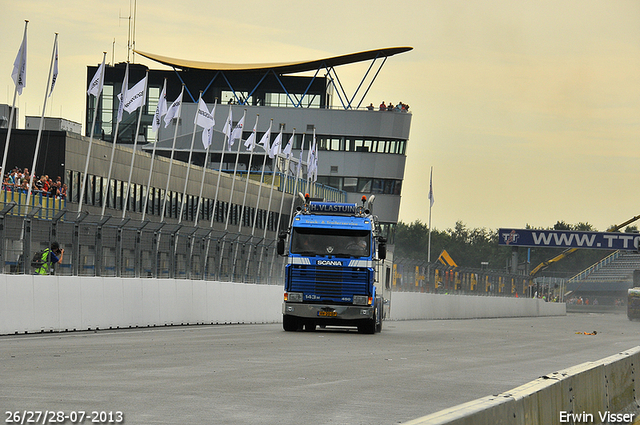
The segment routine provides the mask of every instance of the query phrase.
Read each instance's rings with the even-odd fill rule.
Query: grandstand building
[[[111,188],[107,202],[109,209],[121,209],[130,147],[135,142],[138,149],[132,186],[133,205],[127,206],[132,214],[141,214],[146,195],[147,171],[151,165],[151,154],[156,156],[150,188],[150,203],[145,212],[152,221],[159,217],[171,155],[174,151],[174,164],[170,183],[168,221],[194,221],[202,182],[204,203],[198,213],[200,220],[248,229],[252,226],[251,217],[258,217],[258,227],[276,231],[288,223],[296,192],[309,192],[312,196],[348,202],[360,202],[361,196],[376,196],[374,211],[390,238],[397,222],[412,114],[405,110],[370,110],[363,106],[364,98],[386,60],[392,56],[409,51],[410,46],[367,51],[317,60],[273,64],[237,65],[180,60],[140,51],[136,53],[163,65],[166,69],[151,69],[139,64],[129,64],[129,88],[148,74],[147,102],[143,109],[136,143],[134,136],[137,126],[138,115],[125,113],[118,130],[118,157],[113,158],[118,166],[109,184]],[[93,130],[99,151],[92,155],[89,191],[86,195],[88,209],[97,208],[106,194],[107,160],[114,132],[119,103],[115,98],[122,90],[126,63],[106,67],[103,94],[97,105],[93,96],[87,97],[86,122],[91,123],[96,106],[98,119]],[[222,129],[231,109],[233,126],[245,115],[243,140],[248,138],[257,120],[257,141],[271,127],[271,143],[282,130],[282,148],[293,138],[292,158],[266,158],[260,146],[252,154],[243,146],[236,145],[226,151]],[[151,123],[165,79],[167,83],[167,100],[169,104],[184,90],[181,118],[153,133]],[[213,141],[208,153],[201,141],[202,129],[193,125],[200,95],[210,110],[216,105]],[[355,93],[348,94],[341,85],[336,68],[358,62],[372,63]],[[318,168],[315,184],[308,185],[306,161],[314,136],[317,144]],[[66,172],[73,201],[78,199],[81,163],[70,164]],[[186,198],[182,201],[182,189],[186,174],[190,174]],[[301,156],[304,163],[296,185],[295,173]],[[91,80],[98,67],[88,66],[87,83]],[[178,211],[183,203],[187,206],[181,218]],[[201,179],[203,166],[207,169],[205,179]],[[90,136],[91,130],[88,125],[84,136]],[[223,170],[219,183],[217,170]],[[261,178],[264,184],[259,198]],[[190,157],[193,166],[187,166]]]

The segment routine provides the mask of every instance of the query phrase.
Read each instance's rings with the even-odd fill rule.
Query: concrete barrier
[[[595,362],[589,362],[547,375],[502,394],[486,397],[456,406],[406,423],[403,425],[487,425],[502,424],[506,425],[584,423],[593,424],[612,423],[640,423],[640,346]]]
[[[281,321],[282,286],[246,284],[224,282],[163,279],[13,275],[0,275],[0,334],[178,325],[182,324],[255,323],[275,323]],[[534,299],[431,294],[398,292],[392,294],[390,320],[479,318],[554,315],[565,314],[564,304],[548,303]]]
[[[165,279],[153,279],[12,275],[0,275],[0,334],[158,326],[187,324],[248,323],[273,323],[281,320],[282,287],[278,286]]]
[[[548,303],[540,299],[504,297],[495,297],[464,295],[451,295],[424,293],[393,292],[391,299],[391,309],[390,316],[392,320],[433,319],[459,319],[482,318],[541,316],[566,315],[566,305],[562,303]]]

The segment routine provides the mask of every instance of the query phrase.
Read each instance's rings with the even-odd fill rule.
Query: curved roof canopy
[[[271,63],[253,64],[231,64],[197,61],[172,58],[138,50],[133,50],[138,54],[165,65],[183,69],[193,69],[213,71],[251,72],[272,70],[278,74],[296,73],[316,70],[323,67],[331,67],[391,56],[409,51],[413,49],[412,47],[394,47],[364,51],[350,54],[309,61],[302,61]]]

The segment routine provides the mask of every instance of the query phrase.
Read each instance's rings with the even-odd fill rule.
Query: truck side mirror
[[[285,251],[285,245],[286,233],[280,233],[278,237],[277,246],[277,254],[281,256],[283,256]]]
[[[378,258],[382,260],[386,260],[386,239],[382,237],[380,237],[378,241],[379,245],[378,246]]]

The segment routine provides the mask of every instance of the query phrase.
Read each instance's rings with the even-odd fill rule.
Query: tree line
[[[453,229],[449,228],[443,231],[432,229],[431,236],[431,262],[436,262],[442,251],[446,250],[459,267],[474,268],[478,269],[484,267],[493,270],[507,271],[512,255],[512,248],[498,245],[498,231],[484,228],[469,229],[463,222],[458,221]],[[419,220],[409,224],[398,222],[395,234],[395,257],[427,261],[428,253],[429,227]],[[614,251],[609,250],[589,249],[582,249],[551,265],[539,274],[566,277],[576,274],[594,264]],[[521,269],[529,270],[563,252],[563,248],[535,248],[519,247],[519,261]],[[559,221],[553,226],[542,230],[597,231],[590,223],[569,224],[563,221]],[[624,233],[638,233],[638,226],[626,226]],[[537,229],[528,225],[525,229]]]

